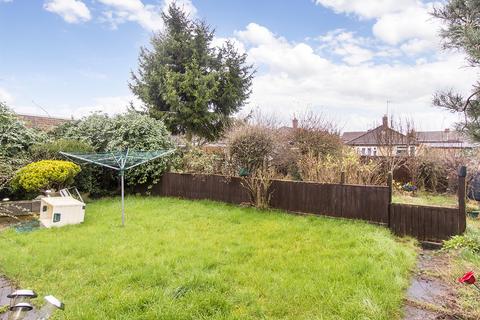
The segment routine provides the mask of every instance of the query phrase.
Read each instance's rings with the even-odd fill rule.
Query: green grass
[[[105,199],[88,204],[85,224],[54,229],[44,229],[22,235],[11,230],[0,233],[0,270],[22,287],[33,288],[41,295],[52,294],[64,300],[67,309],[57,318],[66,319],[350,319],[400,319],[402,300],[409,281],[409,271],[414,265],[416,253],[411,241],[398,242],[387,229],[361,222],[315,217],[296,216],[278,211],[261,211],[208,201],[190,201],[167,198],[127,198],[127,227],[120,227],[119,199]]]
[[[394,193],[393,198],[393,202],[400,203],[404,203],[418,205],[428,205],[450,207],[455,207],[458,205],[458,201],[456,195],[446,194],[436,194],[424,192],[416,192],[418,193],[414,196],[408,194],[404,194]]]
[[[450,261],[451,265],[449,269],[446,272],[448,278],[454,280],[458,279],[460,277],[466,272],[474,270],[477,280],[480,269],[480,252],[477,250],[480,245],[480,219],[467,219],[467,229],[464,235],[456,238],[459,244],[460,248],[456,250],[451,250],[447,253],[452,257]],[[457,283],[458,296],[457,301],[461,308],[472,316],[473,319],[480,319],[480,303],[478,299],[478,291],[471,286],[465,286]]]
[[[451,207],[458,207],[458,197],[454,194],[438,194],[421,191],[414,195],[403,193],[393,193],[393,202],[398,203],[402,203],[418,205],[434,206]],[[468,199],[467,200],[466,204],[467,206],[467,211],[475,210],[479,210],[478,202]]]

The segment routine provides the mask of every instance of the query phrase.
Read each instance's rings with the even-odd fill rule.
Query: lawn
[[[456,195],[452,194],[437,194],[419,191],[415,196],[403,193],[394,193],[393,198],[393,202],[400,203],[404,203],[418,205],[428,205],[450,207],[456,207],[458,204],[458,200]]]
[[[411,241],[395,239],[387,229],[361,222],[309,216],[298,216],[278,211],[263,211],[207,201],[191,201],[168,198],[154,198],[131,197],[126,199],[127,213],[126,227],[120,227],[119,199],[104,199],[88,204],[85,224],[54,229],[45,229],[22,234],[9,230],[0,233],[0,270],[23,287],[34,288],[40,295],[53,294],[64,300],[67,309],[57,318],[66,319],[353,319],[399,319],[405,290],[409,282],[409,273],[415,262],[416,251]]]
[[[435,206],[450,207],[454,208],[458,206],[458,200],[457,195],[453,194],[439,194],[421,191],[419,191],[414,195],[403,193],[394,192],[392,201],[396,203],[403,203],[417,205]],[[473,200],[467,199],[466,203],[467,211],[478,210],[479,206],[477,202]]]

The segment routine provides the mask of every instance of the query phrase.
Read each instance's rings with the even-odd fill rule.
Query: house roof
[[[359,131],[355,132],[347,132],[343,133],[341,137],[343,142],[345,143],[349,141],[353,140],[366,133],[366,131]]]
[[[419,142],[462,142],[468,140],[465,134],[457,131],[451,131],[448,130],[444,131],[432,131],[416,132],[416,136]]]
[[[457,131],[447,129],[442,131],[419,131],[415,132],[415,136],[417,143],[419,143],[434,147],[445,148],[468,148],[476,146],[464,133]],[[381,126],[369,131],[345,132],[343,133],[342,138],[343,142],[349,145],[378,145],[382,144],[378,140],[378,134],[374,132],[383,126]],[[398,132],[397,133],[401,135],[397,137],[399,144],[402,144],[402,135],[406,139],[406,136]]]
[[[374,146],[379,145],[400,145],[415,144],[408,140],[407,136],[388,127],[382,125],[375,128],[375,129],[360,133],[359,132],[345,133],[341,136],[344,141],[347,140],[342,137],[355,137],[347,141],[346,144],[351,145],[370,145]]]
[[[55,117],[44,116],[24,114],[16,114],[17,118],[25,123],[26,126],[30,128],[36,128],[44,131],[48,131],[64,123],[72,121],[71,119]]]

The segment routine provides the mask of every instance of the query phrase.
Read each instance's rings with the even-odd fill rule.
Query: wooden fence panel
[[[279,209],[296,212],[363,220],[389,226],[394,233],[401,236],[409,235],[425,241],[440,241],[464,231],[462,227],[465,223],[465,212],[455,208],[433,207],[391,203],[391,191],[389,187],[379,186],[369,186],[338,184],[327,184],[280,180],[273,180],[270,188],[271,196],[270,207]],[[242,179],[237,177],[228,178],[220,175],[214,175],[166,173],[158,184],[151,189],[151,194],[165,196],[171,196],[192,199],[207,199],[237,204],[250,202],[250,194],[242,184]]]
[[[427,206],[422,206],[393,203],[391,206],[391,218],[390,227],[394,233],[400,236],[410,235],[424,241],[440,241],[445,240],[454,235],[461,233],[460,228],[462,215],[458,208],[451,208]]]
[[[217,175],[199,175],[187,174],[165,173],[158,184],[154,185],[150,193],[156,195],[178,197],[192,199],[207,199],[238,204],[245,202],[249,202],[250,200],[247,190],[241,184],[241,179],[234,177],[229,178]],[[145,192],[145,189],[141,189],[140,192]]]
[[[331,184],[326,184],[279,180],[273,180],[270,188],[271,196],[271,207],[295,212],[308,213],[353,219],[359,219],[382,224],[388,224],[389,191],[387,187]],[[192,199],[208,199],[233,203],[250,202],[248,191],[242,186],[241,179],[236,177],[227,178],[219,175],[201,175],[165,173],[158,185],[154,186],[151,192],[158,195],[182,197]]]

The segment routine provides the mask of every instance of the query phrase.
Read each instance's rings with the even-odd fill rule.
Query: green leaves
[[[49,189],[53,188],[57,190],[72,183],[74,178],[81,170],[79,166],[69,161],[53,160],[43,160],[38,162],[34,162],[22,168],[16,173],[12,183],[13,187],[17,189],[22,189],[28,192],[32,192]]]
[[[42,134],[32,129],[26,128],[22,122],[18,120],[12,110],[10,110],[6,104],[0,102],[0,156],[4,156],[9,157],[16,156],[20,153],[25,152],[33,144],[40,141],[42,138]]]
[[[273,156],[276,148],[275,133],[267,128],[259,126],[245,126],[237,129],[230,138],[229,145],[229,150],[233,161],[239,169],[245,168],[251,172],[262,166],[265,161],[269,161]]]
[[[149,151],[169,149],[174,148],[173,142],[163,122],[155,119],[149,116],[133,111],[122,114],[116,115],[112,117],[100,114],[94,114],[80,120],[66,129],[63,133],[65,138],[88,142],[92,145],[93,151],[98,152],[130,149],[140,151]],[[126,174],[126,181],[128,185],[134,185],[157,181],[170,164],[173,156],[164,158],[160,158],[151,162],[128,171]]]
[[[9,109],[8,106],[0,101],[0,195],[7,191],[9,183],[13,176],[15,171],[27,162],[28,154],[27,152],[29,147],[35,143],[41,141],[45,138],[43,134],[33,129],[26,128],[24,124],[18,120],[12,110]]]
[[[252,78],[251,66],[246,64],[246,54],[240,54],[231,42],[227,42],[223,47],[215,48],[212,44],[214,32],[209,25],[202,21],[192,20],[176,5],[172,3],[167,13],[163,15],[166,30],[153,36],[151,40],[151,49],[142,48],[139,57],[139,66],[137,72],[132,74],[132,78],[129,85],[133,93],[146,104],[147,109],[152,116],[163,119],[170,131],[176,134],[186,134],[190,138],[195,135],[208,140],[214,140],[221,136],[224,130],[229,123],[229,117],[240,109],[249,97]]]
[[[447,49],[455,49],[466,53],[466,59],[472,67],[480,67],[480,2],[476,0],[449,0],[443,6],[437,7],[433,10],[432,15],[443,22],[443,28],[441,31],[441,35],[443,42],[443,47]],[[458,129],[468,132],[471,137],[476,141],[480,141],[480,98],[479,100],[480,88],[478,81],[473,85],[471,94],[466,98],[450,90],[436,93],[433,100],[434,105],[448,110],[452,112],[464,113],[464,120],[458,123]]]

